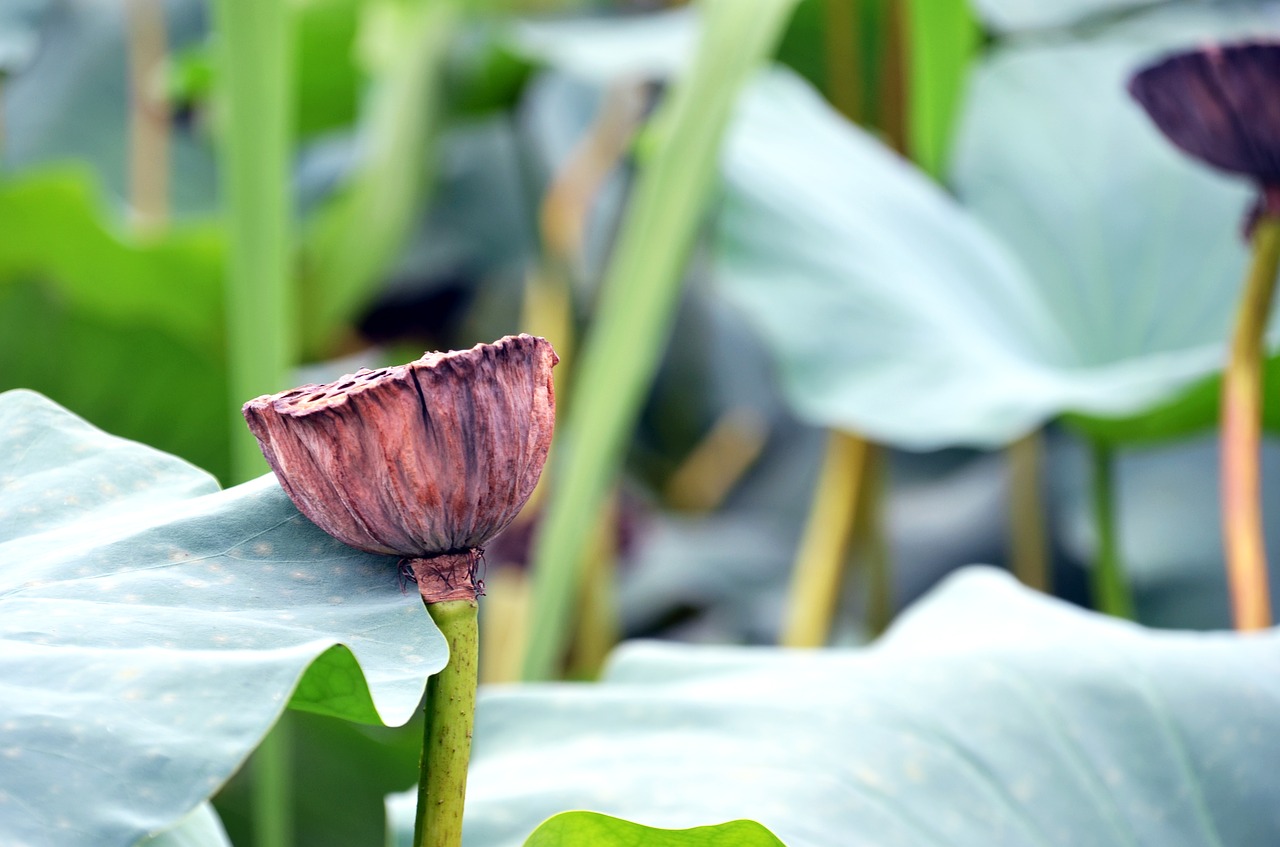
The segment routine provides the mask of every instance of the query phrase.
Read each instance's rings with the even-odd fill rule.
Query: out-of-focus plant
[[[574,599],[580,587],[583,556],[593,526],[663,348],[686,261],[712,188],[720,140],[739,89],[750,73],[769,55],[791,8],[792,0],[777,0],[748,7],[725,0],[709,0],[699,7],[703,15],[701,43],[687,74],[677,82],[641,143],[641,172],[613,251],[595,317],[580,349],[573,390],[575,398],[563,427],[558,457],[553,469],[555,488],[548,501],[546,517],[535,542],[533,604],[538,610],[524,664],[524,677],[534,680],[553,676],[566,644]]]
[[[1207,47],[1169,57],[1136,73],[1128,88],[1172,142],[1193,156],[1229,172],[1243,174],[1258,184],[1258,196],[1246,225],[1253,246],[1253,258],[1239,306],[1229,362],[1224,376],[1221,408],[1223,521],[1229,582],[1237,629],[1262,629],[1272,624],[1264,543],[1259,464],[1262,411],[1262,376],[1265,332],[1270,318],[1280,253],[1280,112],[1267,97],[1280,83],[1280,41]]]

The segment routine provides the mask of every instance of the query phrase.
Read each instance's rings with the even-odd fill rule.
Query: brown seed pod
[[[1191,155],[1224,171],[1246,175],[1263,187],[1263,201],[1269,203],[1280,184],[1280,70],[1280,41],[1252,41],[1210,46],[1166,56],[1136,73],[1129,81],[1128,89],[1170,141]]]
[[[376,370],[363,370],[326,385],[308,385],[246,402],[242,412],[284,490],[304,515],[337,539],[358,549],[408,558],[428,602],[474,593],[475,552],[513,520],[535,487],[548,454],[554,426],[554,394],[551,371],[558,358],[547,340],[522,334],[462,351],[428,354],[409,364]]]

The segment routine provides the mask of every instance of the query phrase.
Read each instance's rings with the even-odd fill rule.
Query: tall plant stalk
[[[789,647],[819,647],[826,643],[837,608],[847,560],[862,499],[870,446],[866,440],[831,430],[817,487],[794,565],[780,643]]]
[[[579,353],[573,393],[584,401],[571,404],[562,430],[554,469],[556,485],[533,550],[533,595],[537,616],[522,669],[526,680],[554,677],[572,628],[572,609],[581,589],[585,551],[666,342],[685,264],[713,184],[720,144],[734,100],[748,74],[771,53],[795,0],[764,0],[746,5],[735,0],[706,0],[701,4],[703,35],[689,72],[677,82],[650,128],[646,157],[604,279],[597,315]]]
[[[286,388],[297,359],[295,303],[291,274],[292,249],[290,171],[293,128],[292,101],[292,21],[286,0],[218,0],[213,4],[222,84],[219,91],[220,163],[228,238],[226,293],[227,355],[233,480],[248,480],[268,469],[256,441],[243,424],[239,409],[244,400]],[[290,847],[293,831],[288,812],[293,802],[286,775],[290,757],[289,737],[283,728],[257,753],[254,804],[259,847]]]
[[[1280,217],[1264,214],[1254,227],[1253,256],[1238,314],[1228,367],[1224,375],[1222,401],[1222,473],[1224,542],[1234,623],[1238,630],[1256,630],[1271,626],[1269,586],[1265,552],[1259,464],[1262,406],[1263,338],[1270,313],[1280,255]]]
[[[1040,474],[1042,441],[1040,431],[1035,431],[1016,441],[1006,449],[1009,471],[1009,549],[1013,572],[1022,583],[1037,590],[1048,591],[1050,586],[1048,545]]]
[[[1092,590],[1095,607],[1100,611],[1120,618],[1133,619],[1135,615],[1133,600],[1122,567],[1117,525],[1117,506],[1115,500],[1114,457],[1110,446],[1095,441],[1092,445],[1093,476],[1092,480],[1095,523],[1098,539],[1096,559],[1092,571]]]
[[[293,125],[291,96],[292,26],[286,0],[216,0],[215,5],[222,87],[219,93],[221,168],[229,242],[226,293],[230,403],[228,421],[232,428],[232,468],[236,481],[248,479],[267,470],[257,443],[244,426],[239,409],[244,400],[287,387],[297,359],[297,326],[291,271],[292,252],[290,170]]]
[[[129,135],[129,197],[134,219],[139,228],[147,230],[164,226],[169,216],[169,155],[170,123],[167,105],[157,91],[159,75],[167,50],[164,0],[126,0],[130,94]]]

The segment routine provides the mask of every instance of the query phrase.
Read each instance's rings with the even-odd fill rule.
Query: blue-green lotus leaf
[[[1272,843],[1280,839],[1280,785],[1273,775],[1280,745],[1280,630],[1248,636],[1158,631],[1088,612],[1022,587],[1004,572],[974,567],[954,575],[904,614],[881,641],[868,648],[807,651],[645,644],[623,647],[599,684],[506,687],[481,693],[468,793],[468,847],[516,847],[546,817],[566,809],[591,809],[651,826],[679,828],[738,818],[757,820],[787,844],[838,847],[854,843],[932,847],[1157,844],[1167,847]],[[391,803],[402,846],[412,821],[412,798],[405,796]]]
[[[218,789],[258,743],[286,705],[363,722],[404,723],[422,696],[426,678],[446,664],[447,647],[414,593],[401,590],[395,560],[361,553],[330,539],[297,512],[271,476],[222,492],[206,473],[172,456],[104,434],[34,392],[15,390],[0,395],[0,580],[0,723],[5,767],[0,768],[0,843],[17,846],[57,844],[61,847],[125,847],[169,827]]]
[[[1081,41],[1028,42],[997,49],[974,72],[950,170],[959,202],[869,136],[842,120],[797,79],[777,74],[762,81],[744,102],[725,157],[728,189],[717,249],[725,294],[744,308],[776,352],[784,385],[797,411],[815,423],[851,429],[915,450],[959,444],[994,448],[1066,412],[1107,420],[1133,417],[1171,403],[1220,369],[1247,253],[1239,232],[1251,189],[1183,157],[1161,137],[1123,89],[1128,73],[1170,45],[1226,32],[1266,32],[1276,26],[1264,16],[1200,10],[1160,11],[1121,31]],[[1146,437],[1211,423],[1214,403],[1199,396],[1192,414],[1147,428]]]

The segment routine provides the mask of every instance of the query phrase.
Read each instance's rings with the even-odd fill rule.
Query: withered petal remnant
[[[305,386],[249,401],[242,411],[281,485],[302,513],[335,538],[361,550],[426,560],[449,555],[448,561],[474,560],[474,553],[513,520],[534,489],[546,459],[554,427],[554,393],[551,371],[558,359],[549,341],[523,334],[461,351],[428,354],[408,364],[375,370],[363,369],[330,384]],[[414,562],[414,573],[440,570]]]
[[[1128,89],[1170,141],[1191,155],[1225,171],[1247,175],[1266,189],[1280,187],[1280,41],[1257,40],[1230,44],[1213,45],[1169,55],[1138,71],[1130,80]]]

